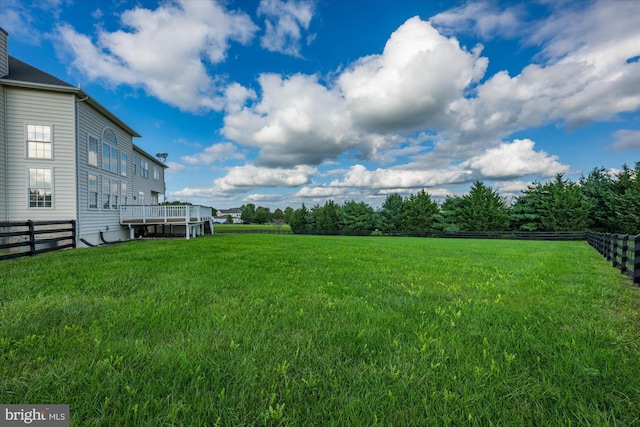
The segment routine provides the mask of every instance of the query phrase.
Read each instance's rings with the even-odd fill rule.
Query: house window
[[[120,161],[120,169],[122,177],[127,175],[127,167],[128,157],[126,153],[122,152],[121,154]]]
[[[110,209],[110,201],[111,203],[110,196],[111,186],[110,179],[106,178],[103,178],[103,198],[102,196],[103,209]]]
[[[103,132],[102,139],[102,169],[118,174],[118,162],[119,160],[117,147],[117,140],[114,132],[110,128],[106,128]]]
[[[98,167],[98,149],[99,143],[98,139],[90,135],[89,134],[87,145],[87,160],[88,164],[94,166]]]
[[[119,182],[112,180],[111,183],[111,209],[118,209],[118,200]]]
[[[134,155],[132,157],[132,173],[135,175],[137,172],[137,157],[138,156]]]
[[[153,179],[155,180],[159,180],[159,171],[157,166],[154,166],[153,169]]]
[[[145,178],[148,178],[149,176],[149,165],[147,161],[143,159],[141,159],[141,176]]]
[[[26,126],[27,158],[35,158],[52,159],[52,126],[46,125],[29,125]]]
[[[123,205],[127,205],[128,203],[127,187],[127,183],[126,182],[122,182],[121,185],[121,202]]]
[[[29,168],[28,173],[28,192],[29,208],[49,208],[53,207],[52,198],[53,192],[52,169]]]
[[[89,209],[98,209],[98,176],[90,174],[88,176],[88,203]]]

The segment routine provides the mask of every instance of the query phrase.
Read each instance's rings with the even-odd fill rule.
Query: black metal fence
[[[68,248],[76,248],[76,223],[74,220],[66,221],[29,221],[23,222],[0,222],[0,260],[8,259],[38,254]]]
[[[589,244],[604,256],[607,260],[612,262],[613,267],[619,268],[623,274],[630,276],[634,284],[640,285],[640,234],[634,236],[629,235],[606,233],[595,233],[589,232],[586,237]]]

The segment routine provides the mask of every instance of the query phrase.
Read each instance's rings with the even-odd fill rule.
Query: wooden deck
[[[134,233],[134,227],[168,224],[173,225],[184,225],[187,240],[192,236],[203,235],[205,230],[204,225],[208,222],[213,235],[213,220],[211,208],[197,205],[124,205],[120,207],[120,223],[129,227],[132,237]]]

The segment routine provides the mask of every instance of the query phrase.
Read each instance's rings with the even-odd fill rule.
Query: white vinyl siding
[[[6,198],[6,221],[40,220],[65,220],[76,219],[78,198],[76,192],[76,164],[75,95],[67,93],[8,86],[3,87],[5,97],[4,110],[6,147],[4,163],[5,170],[6,186],[4,193]],[[25,144],[29,138],[29,125],[34,125],[51,127],[51,158],[27,157],[28,150]],[[32,200],[30,190],[30,169],[51,171],[51,207],[46,206],[49,204],[46,194],[38,193],[33,202],[36,206],[31,208]],[[34,129],[35,139],[46,140],[45,131]]]
[[[91,243],[100,243],[98,232],[109,230],[104,238],[114,240],[127,239],[129,235],[127,228],[120,225],[118,205],[124,203],[122,188],[123,183],[127,184],[131,191],[131,176],[130,162],[123,164],[122,153],[126,154],[128,160],[132,154],[132,136],[86,102],[78,102],[78,134],[87,141],[89,135],[98,140],[98,152],[97,165],[93,166],[84,161],[79,161],[80,176],[85,178],[79,180],[80,187],[79,192],[89,197],[90,192],[88,175],[95,175],[98,185],[97,209],[90,208],[89,202],[80,203],[80,214],[81,220],[78,230],[79,236],[85,238]],[[106,140],[109,147],[109,157],[108,168],[103,168],[103,144]],[[78,159],[88,159],[88,143],[79,144],[82,151]],[[111,147],[116,151],[115,161],[116,169],[112,171],[111,162],[112,154]],[[117,188],[112,190],[112,181]],[[115,139],[117,145],[113,144]]]
[[[132,193],[137,199],[130,204],[142,204],[147,203],[156,204],[160,201],[158,195],[165,193],[164,182],[164,168],[162,164],[136,147],[134,147],[134,157],[138,157],[140,166],[140,175],[133,175],[133,184]],[[157,169],[158,179],[149,179],[148,173],[150,167]],[[143,164],[146,169],[146,178],[143,174]],[[144,194],[144,201],[140,201],[141,197],[140,193]],[[157,194],[154,199],[153,193]]]

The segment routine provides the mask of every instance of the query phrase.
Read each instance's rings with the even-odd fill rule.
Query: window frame
[[[35,159],[54,160],[54,124],[45,124],[25,123],[24,129],[25,151],[25,159]],[[31,132],[28,129],[33,126],[34,127],[49,128],[49,141],[44,140],[32,139],[30,137]],[[38,150],[36,149],[36,155],[30,155],[31,152],[30,147],[30,143],[41,144],[49,144],[49,149],[48,156],[38,156],[37,154]],[[37,135],[37,131],[34,130],[34,134]]]
[[[100,167],[99,156],[100,149],[101,145],[100,143],[100,139],[91,134],[87,134],[87,163],[89,166]],[[92,151],[91,148],[92,142],[91,140],[95,141],[95,163],[91,163],[91,155]]]
[[[109,127],[105,127],[102,132],[102,159],[101,166],[103,170],[111,173],[118,174],[118,169],[120,162],[120,157],[118,147],[117,138],[114,131]]]
[[[121,180],[120,185],[120,193],[121,204],[126,206],[128,203],[128,197],[127,182]]]
[[[110,198],[111,184],[111,179],[107,177],[103,177],[102,180],[102,198],[101,209],[104,210],[111,210],[111,202]]]
[[[140,169],[141,173],[140,172],[141,177],[143,177],[147,179],[149,178],[149,163],[146,159],[142,158],[141,159],[141,165]]]
[[[128,154],[123,150],[121,150],[120,155],[120,175],[125,177],[127,176],[128,160]]]
[[[27,196],[26,201],[27,209],[52,209],[55,207],[54,200],[54,167],[28,167],[26,170],[26,192]],[[49,187],[32,186],[31,177],[31,170],[36,171],[49,171]],[[43,200],[44,206],[37,206],[41,197],[37,197],[35,206],[31,206],[31,199],[32,189],[38,190],[42,189],[49,190],[50,193],[49,198],[49,206],[46,206],[46,195]]]
[[[99,181],[101,180],[101,176],[89,173],[87,179],[87,195],[88,197],[87,202],[87,206],[89,210],[98,210],[100,206],[100,188]],[[91,207],[91,198],[92,192],[95,196],[95,203],[96,201],[95,207]],[[92,190],[91,179],[93,176],[95,179],[95,191],[90,191]]]

